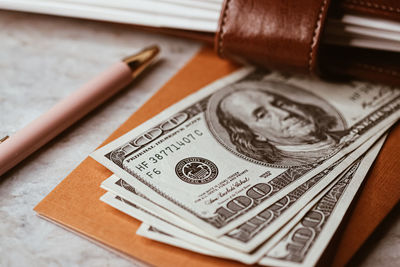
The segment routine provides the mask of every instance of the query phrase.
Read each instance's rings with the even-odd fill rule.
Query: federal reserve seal
[[[192,184],[204,184],[208,183],[212,181],[217,177],[218,173],[218,168],[214,163],[209,160],[199,157],[190,157],[182,160],[178,162],[175,168],[175,171],[178,177],[183,181]]]

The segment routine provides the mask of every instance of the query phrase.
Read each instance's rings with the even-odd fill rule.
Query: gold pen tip
[[[152,45],[152,46],[147,47],[137,53],[124,58],[123,61],[124,62],[129,66],[132,72],[133,77],[137,76],[145,70],[153,61],[159,53],[160,52],[160,48],[156,45]]]

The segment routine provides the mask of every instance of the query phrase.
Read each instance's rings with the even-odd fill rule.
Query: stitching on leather
[[[384,69],[380,67],[376,67],[371,65],[358,63],[358,64],[355,65],[364,69],[375,71],[386,74],[396,77],[400,77],[400,73],[399,72],[390,70]]]
[[[349,2],[346,4],[350,4],[362,6],[375,9],[379,9],[383,11],[387,11],[391,12],[400,13],[400,8],[397,8],[390,6],[379,4],[374,3],[366,1],[351,0],[347,0],[344,2]]]
[[[218,45],[218,52],[220,56],[223,56],[223,46],[225,30],[225,26],[227,19],[227,15],[230,5],[231,1],[229,0],[225,0],[227,1],[225,10],[224,11],[221,26],[221,31],[219,36]]]
[[[318,40],[317,36],[318,28],[321,22],[323,13],[327,4],[327,0],[324,0],[321,5],[320,10],[318,16],[317,22],[316,22],[312,38],[312,42],[310,48],[309,56],[308,67],[310,73],[312,72],[313,54],[313,48],[317,42]]]

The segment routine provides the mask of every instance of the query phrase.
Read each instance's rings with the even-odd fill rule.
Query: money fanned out
[[[108,191],[100,200],[143,222],[137,233],[151,239],[206,255],[236,260],[248,264],[257,263],[270,266],[308,266],[316,264],[340,223],[383,143],[383,135],[400,117],[400,90],[392,87],[358,82],[352,82],[344,84],[330,83],[316,79],[265,72],[250,67],[246,67],[214,83],[182,100],[118,139],[94,152],[91,156],[114,173],[100,185]]]

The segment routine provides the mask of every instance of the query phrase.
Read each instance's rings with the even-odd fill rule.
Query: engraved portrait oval
[[[346,124],[340,113],[326,101],[318,96],[297,86],[282,82],[274,81],[256,80],[258,81],[243,81],[227,86],[211,96],[206,113],[207,124],[211,132],[222,145],[235,154],[250,161],[267,166],[278,167],[285,167],[297,166],[315,163],[330,157],[338,151],[341,139],[346,133]]]
[[[190,157],[182,160],[178,162],[175,168],[175,172],[178,177],[183,181],[192,184],[205,184],[210,182],[214,180],[218,175],[218,168],[214,163],[209,160],[199,157]]]

